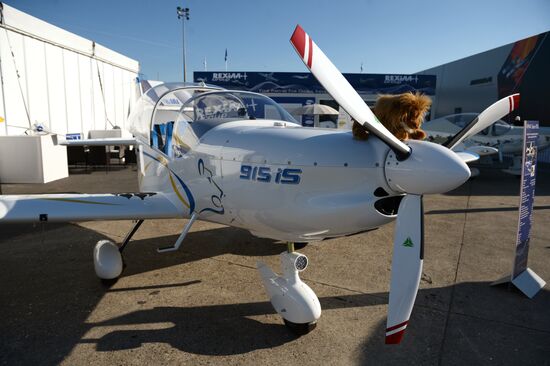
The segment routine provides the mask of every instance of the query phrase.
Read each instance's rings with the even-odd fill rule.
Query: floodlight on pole
[[[190,10],[189,8],[183,8],[178,6],[177,9],[177,13],[178,19],[182,19],[182,42],[183,64],[183,81],[186,82],[186,59],[185,38],[185,20],[189,20]]]

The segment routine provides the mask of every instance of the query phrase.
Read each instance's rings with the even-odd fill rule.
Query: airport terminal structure
[[[522,101],[518,110],[514,114],[507,116],[506,120],[512,122],[515,116],[520,116],[522,120],[538,120],[541,126],[550,126],[550,110],[547,105],[550,98],[550,89],[546,86],[550,85],[550,43],[549,32],[545,32],[490,50],[425,70],[418,72],[417,75],[435,75],[437,79],[436,94],[432,108],[432,114],[434,118],[452,114],[468,112],[478,112],[486,106],[507,95],[520,92]]]

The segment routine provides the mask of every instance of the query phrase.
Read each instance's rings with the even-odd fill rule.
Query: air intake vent
[[[397,215],[399,205],[401,201],[404,196],[391,196],[393,197],[388,197],[377,200],[374,205],[376,210],[382,214],[388,216]]]
[[[374,195],[377,197],[385,197],[389,195],[382,187],[378,187],[374,192]]]

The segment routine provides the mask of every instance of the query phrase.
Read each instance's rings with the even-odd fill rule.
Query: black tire
[[[111,287],[118,281],[119,277],[112,279],[100,279],[101,282],[104,287],[109,288]]]
[[[118,280],[124,271],[127,266],[123,256],[122,257],[122,269],[121,273],[118,277],[111,279],[100,279],[101,282],[103,286],[109,288],[115,284]]]
[[[290,329],[292,332],[298,336],[306,335],[316,328],[317,324],[317,322],[307,323],[294,323],[287,320],[283,318],[286,327]]]
[[[308,242],[301,242],[297,243],[294,243],[294,248],[295,250],[299,250],[302,249],[308,245]]]

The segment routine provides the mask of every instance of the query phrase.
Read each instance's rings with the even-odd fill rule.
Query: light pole
[[[183,8],[178,6],[177,8],[177,12],[178,18],[182,20],[182,40],[183,62],[183,81],[186,82],[186,60],[185,39],[185,20],[189,20],[190,9],[188,8]]]

